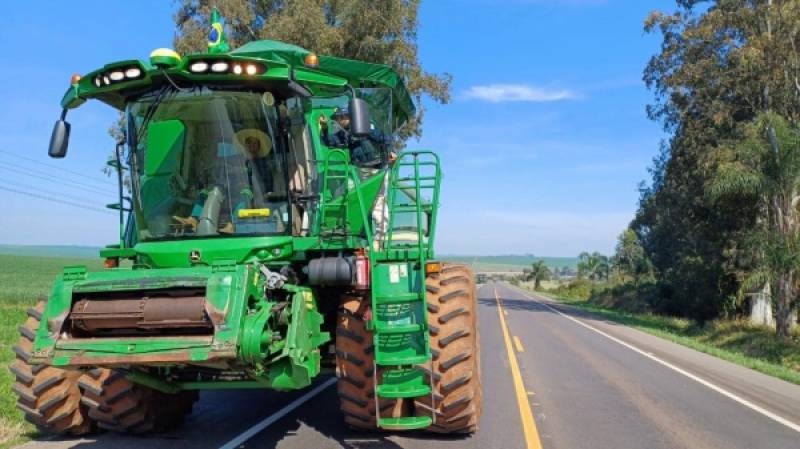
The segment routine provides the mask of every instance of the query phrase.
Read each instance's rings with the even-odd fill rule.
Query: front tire
[[[337,318],[336,343],[336,359],[337,389],[340,401],[340,408],[346,423],[353,428],[365,430],[377,430],[373,373],[374,365],[374,356],[373,333],[367,330],[364,317],[370,307],[369,299],[356,296],[343,296],[340,302]],[[402,400],[380,399],[381,417],[402,417]]]
[[[43,433],[56,434],[83,435],[92,431],[94,427],[85,407],[81,405],[81,391],[79,387],[79,380],[83,374],[78,371],[71,371],[40,364],[30,363],[35,336],[40,324],[46,301],[41,301],[33,308],[28,309],[26,322],[19,327],[20,341],[12,348],[16,355],[16,359],[9,368],[16,378],[11,390],[18,396],[17,407],[24,413],[26,420],[32,423]]]
[[[432,379],[435,403],[431,404],[431,397],[419,398],[415,403],[418,416],[435,414],[435,423],[428,429],[437,433],[473,433],[477,431],[482,407],[482,393],[480,373],[480,353],[476,295],[473,273],[466,266],[455,264],[442,264],[441,272],[429,274],[426,279],[428,316],[433,372],[427,373]]]
[[[80,384],[84,391],[83,403],[88,409],[88,414],[101,428],[120,433],[138,434],[163,432],[179,427],[186,416],[190,414],[194,403],[198,398],[197,391],[184,391],[174,394],[167,394],[128,380],[123,373],[110,369],[97,368],[91,371],[81,379]]]

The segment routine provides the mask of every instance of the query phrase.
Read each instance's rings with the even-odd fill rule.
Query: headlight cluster
[[[198,74],[228,74],[252,76],[263,74],[267,69],[262,65],[254,62],[231,61],[224,60],[198,60],[190,63],[188,68],[191,73]]]
[[[119,67],[99,74],[94,77],[93,82],[96,87],[104,87],[115,83],[139,79],[143,77],[143,70],[138,66],[131,66],[127,67]]]

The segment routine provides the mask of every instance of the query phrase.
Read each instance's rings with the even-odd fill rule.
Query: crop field
[[[15,395],[11,394],[11,387],[15,379],[6,368],[14,360],[14,354],[11,349],[18,339],[17,327],[24,322],[27,308],[35,304],[38,297],[47,295],[54,279],[66,265],[86,265],[90,269],[100,269],[103,262],[99,259],[23,256],[0,254],[0,393],[0,447],[5,447],[19,440],[29,433],[34,431],[33,427],[23,420],[22,413],[15,408]]]
[[[522,272],[524,268],[529,268],[531,264],[542,259],[549,268],[560,268],[567,267],[576,269],[578,259],[575,257],[542,257],[531,255],[512,255],[490,256],[466,256],[444,255],[439,258],[449,262],[463,263],[472,266],[475,271],[480,272]]]

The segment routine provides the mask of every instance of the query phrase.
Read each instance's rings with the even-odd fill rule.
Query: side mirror
[[[366,137],[370,135],[371,131],[370,115],[369,106],[365,100],[355,97],[350,100],[349,107],[350,121],[351,119],[350,129],[353,136],[358,137]]]
[[[67,152],[70,130],[70,124],[62,118],[55,123],[51,136],[48,153],[51,158],[64,158]]]

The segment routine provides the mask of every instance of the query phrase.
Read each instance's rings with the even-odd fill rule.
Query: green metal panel
[[[145,175],[149,177],[162,176],[169,176],[176,172],[180,161],[179,160],[184,145],[185,137],[185,127],[181,120],[172,120],[154,121],[149,124],[146,155],[144,167]]]

